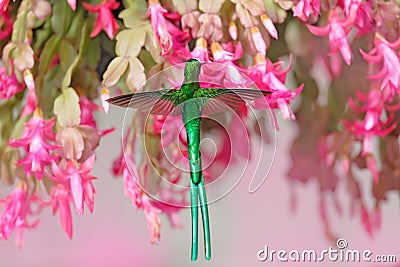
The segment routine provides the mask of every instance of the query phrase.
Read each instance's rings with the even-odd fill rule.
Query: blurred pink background
[[[250,180],[243,179],[231,193],[210,206],[212,241],[212,261],[204,260],[203,243],[200,238],[199,260],[193,264],[190,260],[190,213],[187,208],[180,214],[184,229],[172,229],[166,218],[162,216],[161,243],[152,247],[143,213],[135,209],[123,192],[122,179],[113,178],[110,171],[112,162],[119,153],[123,110],[112,108],[108,115],[99,116],[100,128],[106,128],[111,124],[116,127],[116,131],[103,139],[97,154],[94,173],[99,179],[94,183],[98,193],[95,199],[95,209],[92,215],[86,211],[84,217],[74,216],[74,231],[72,241],[62,231],[58,217],[53,217],[47,208],[38,228],[24,232],[25,247],[19,250],[12,239],[0,242],[0,266],[4,267],[85,266],[144,266],[149,267],[164,266],[253,266],[396,266],[396,264],[381,264],[326,262],[310,263],[278,262],[260,262],[257,258],[257,252],[268,245],[270,249],[302,250],[309,249],[321,251],[335,245],[328,242],[325,236],[318,212],[319,204],[319,190],[315,182],[297,188],[298,201],[296,214],[290,213],[290,197],[288,181],[285,176],[291,162],[288,152],[296,131],[293,123],[279,120],[280,131],[277,133],[278,149],[271,173],[265,183],[255,194],[249,194],[247,190]],[[333,219],[333,211],[329,210],[333,230],[338,236],[346,239],[349,245],[348,249],[370,250],[377,254],[394,254],[400,262],[400,213],[399,196],[395,194],[391,195],[389,203],[382,206],[382,229],[371,239],[362,227],[360,218],[350,218],[345,188],[339,188],[345,216]],[[368,188],[370,179],[366,177],[364,186]]]

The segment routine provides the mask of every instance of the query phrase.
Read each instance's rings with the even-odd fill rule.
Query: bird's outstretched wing
[[[232,89],[226,88],[202,88],[197,90],[194,97],[201,99],[202,105],[202,110],[203,114],[212,114],[220,112],[225,111],[230,108],[235,108],[252,101],[258,99],[262,98],[272,93],[273,92],[262,90],[256,89],[236,88]]]
[[[181,115],[181,108],[176,108],[187,100],[182,90],[170,89],[168,90],[160,90],[121,95],[107,99],[108,102],[121,107],[125,107],[136,108],[143,112],[148,112],[152,114],[165,115],[163,116],[172,115],[177,116]],[[230,108],[235,108],[259,98],[263,98],[272,92],[255,89],[242,89],[238,88],[234,89],[216,88],[200,88],[195,93],[193,97],[195,97],[189,101],[196,101],[196,99],[201,102],[203,114],[208,115],[225,111]]]
[[[152,114],[165,115],[163,116],[172,115],[179,115],[179,109],[175,108],[185,101],[185,98],[181,90],[171,89],[166,90],[159,90],[147,92],[143,92],[121,95],[110,98],[105,101],[116,105],[121,107],[125,107],[136,108],[143,112],[149,112]]]

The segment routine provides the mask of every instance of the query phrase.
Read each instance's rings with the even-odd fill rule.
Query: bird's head
[[[198,82],[200,73],[201,67],[202,64],[196,59],[189,59],[186,63],[184,73],[186,83],[187,82]]]

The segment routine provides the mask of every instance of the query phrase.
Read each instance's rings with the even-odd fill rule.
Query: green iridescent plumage
[[[199,77],[201,69],[201,63],[195,59],[191,59],[186,62],[184,73],[184,80],[180,90],[171,89],[137,93],[117,96],[106,100],[113,104],[123,107],[137,108],[143,111],[147,111],[152,114],[181,116],[187,133],[189,161],[190,161],[190,188],[192,223],[192,246],[191,257],[192,261],[197,260],[198,248],[198,206],[200,206],[202,217],[204,235],[205,253],[205,259],[211,259],[211,248],[209,218],[207,201],[202,170],[200,147],[200,127],[202,115],[216,113],[224,110],[228,107],[233,108],[239,106],[255,99],[263,97],[271,92],[254,89],[236,89],[214,88],[201,88],[199,82]]]

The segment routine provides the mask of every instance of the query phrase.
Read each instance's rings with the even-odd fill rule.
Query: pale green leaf
[[[128,7],[119,14],[127,10],[129,10],[130,11],[126,13],[133,13],[136,15],[146,15],[148,7],[147,2],[148,1],[142,0],[124,0],[124,6],[126,7]]]
[[[146,76],[144,72],[144,67],[138,58],[130,58],[129,61],[129,71],[127,79],[127,84],[128,86],[131,91],[135,91],[140,88],[144,86],[146,80]]]
[[[152,29],[150,28],[148,28],[146,32],[146,37],[144,46],[146,50],[150,53],[153,59],[156,63],[160,63],[163,62],[163,57],[159,54],[161,53],[161,49],[158,41],[156,41],[154,33]]]
[[[75,48],[71,42],[66,39],[62,39],[60,44],[59,51],[60,63],[61,69],[63,72],[67,70],[68,68],[73,62],[77,55]]]
[[[79,46],[79,52],[72,63],[69,67],[63,79],[61,88],[64,89],[68,87],[71,83],[72,75],[76,69],[78,67],[87,48],[88,42],[89,42],[88,29],[86,21],[85,21],[82,28],[81,34],[81,38]]]
[[[142,19],[138,16],[133,14],[134,13],[129,12],[129,15],[122,18],[123,20],[124,25],[128,28],[133,29],[135,29],[150,25],[150,23],[148,20],[144,20]],[[122,13],[125,11],[130,11],[128,10],[124,10],[120,13]]]
[[[110,63],[107,68],[107,69],[103,75],[103,85],[108,87],[113,85],[118,82],[120,78],[124,73],[128,65],[128,61],[126,58],[122,57],[115,57]]]
[[[60,35],[64,35],[69,29],[71,25],[73,16],[74,16],[74,13],[70,7],[68,6],[67,1],[55,1],[55,3],[53,4],[51,20],[51,25],[54,32]]]
[[[173,0],[173,3],[179,13],[183,15],[184,14],[197,10],[197,1],[195,0]]]
[[[212,13],[217,14],[220,10],[225,0],[200,0],[199,3],[199,9],[204,12],[207,13]]]
[[[81,112],[79,104],[79,98],[77,94],[74,89],[69,87],[70,88],[65,89],[61,95],[57,97],[54,103],[54,112],[57,116],[58,121],[61,126],[66,127],[76,126],[80,124],[80,118]]]
[[[117,36],[116,53],[118,56],[127,57],[136,57],[139,53],[143,45],[144,45],[146,33],[146,29],[142,27],[143,28],[138,28],[134,30],[124,30],[120,32]]]

